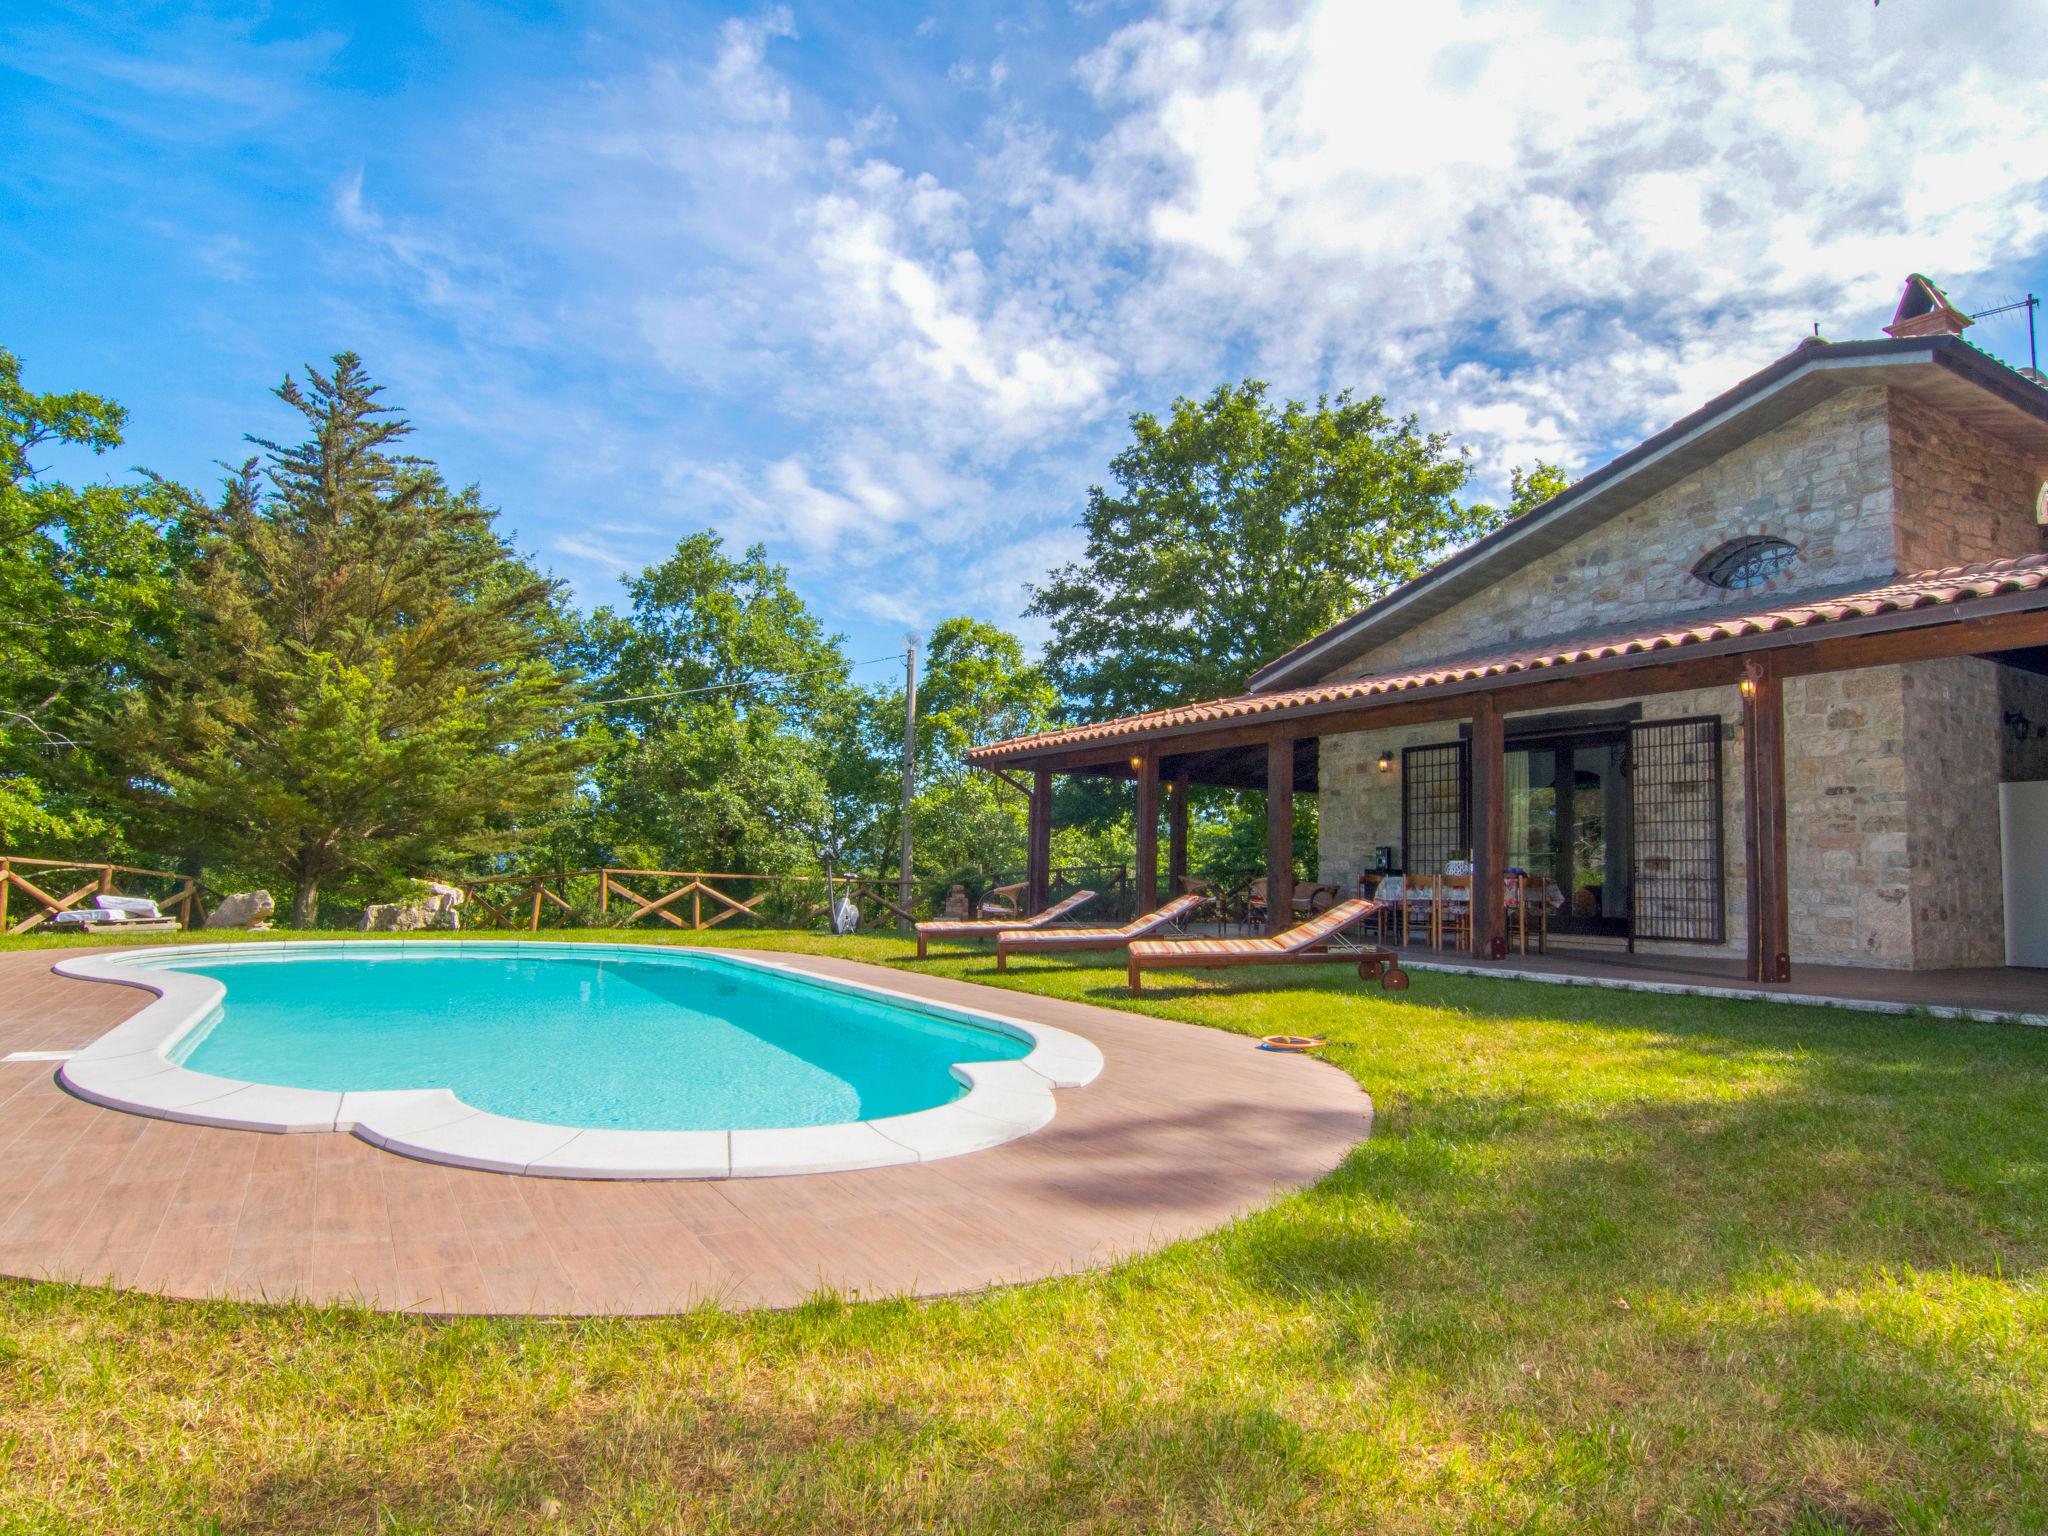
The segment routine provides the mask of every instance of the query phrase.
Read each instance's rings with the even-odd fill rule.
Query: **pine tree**
[[[474,487],[452,492],[430,464],[395,451],[411,427],[387,406],[353,354],[339,354],[330,373],[286,380],[275,393],[304,417],[311,434],[296,445],[250,439],[262,451],[233,474],[218,505],[191,508],[199,556],[179,585],[179,637],[117,726],[118,748],[135,770],[131,788],[155,820],[217,861],[279,873],[292,884],[291,925],[312,926],[321,890],[344,877],[366,887],[509,845],[552,818],[573,788],[584,754],[570,724],[577,697],[573,676],[553,659],[559,592],[508,548]]]

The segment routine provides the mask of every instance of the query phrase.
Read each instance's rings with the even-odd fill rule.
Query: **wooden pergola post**
[[[1789,893],[1782,679],[1767,652],[1749,659],[1740,683],[1744,766],[1744,805],[1749,979],[1770,985],[1789,981]]]
[[[1268,832],[1267,841],[1267,930],[1270,935],[1282,932],[1292,923],[1294,809],[1293,804],[1295,743],[1291,737],[1272,737],[1267,744],[1266,783]]]
[[[1133,760],[1136,776],[1136,840],[1135,854],[1136,876],[1136,908],[1139,913],[1149,912],[1158,906],[1158,837],[1160,780],[1157,753],[1149,747]]]
[[[1168,862],[1168,899],[1176,898],[1183,893],[1188,875],[1189,780],[1184,771],[1171,782],[1168,806],[1169,845]]]
[[[1470,750],[1472,790],[1473,872],[1471,927],[1474,958],[1494,960],[1506,957],[1505,894],[1507,822],[1504,718],[1492,694],[1479,694],[1474,704]]]
[[[1052,775],[1049,769],[1041,767],[1034,770],[1027,825],[1027,887],[1025,895],[1027,915],[1035,915],[1050,904],[1050,860],[1052,809]]]

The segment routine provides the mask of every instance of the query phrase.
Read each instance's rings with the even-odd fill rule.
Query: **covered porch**
[[[1145,911],[1161,902],[1160,822],[1166,825],[1165,891],[1178,890],[1187,874],[1188,791],[1197,786],[1263,790],[1266,798],[1266,927],[1276,933],[1292,920],[1295,797],[1319,790],[1326,747],[1343,738],[1427,725],[1455,730],[1466,754],[1472,887],[1469,939],[1460,953],[1417,951],[1417,961],[1661,983],[1803,992],[1810,980],[1859,1000],[1934,1001],[1963,974],[1838,965],[1794,964],[1790,841],[1802,832],[1788,826],[1786,683],[1792,680],[1972,656],[2036,674],[2048,670],[2048,556],[2036,555],[1908,577],[1871,590],[1658,629],[1577,637],[1464,661],[1171,709],[981,747],[969,760],[1006,778],[1030,799],[1026,901],[1034,912],[1048,904],[1054,778],[1061,773],[1132,781],[1136,808],[1136,906]],[[1509,737],[1532,721],[1680,694],[1725,697],[1739,759],[1739,816],[1728,832],[1741,848],[1740,910],[1729,934],[1732,952],[1645,956],[1553,945],[1548,956],[1510,957]],[[2048,1012],[2048,972],[1993,969],[1978,988],[1987,1012]]]

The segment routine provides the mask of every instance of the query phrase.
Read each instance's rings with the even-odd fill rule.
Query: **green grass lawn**
[[[1334,967],[1163,983],[1145,1011],[1241,1033],[1317,1032],[1378,1104],[1376,1132],[1326,1181],[1230,1228],[1106,1272],[946,1302],[851,1304],[824,1297],[795,1312],[581,1323],[415,1320],[342,1310],[175,1303],[60,1286],[0,1282],[0,1530],[391,1532],[852,1530],[2036,1532],[2048,1527],[2048,1036],[2017,1028],[1417,974],[1410,994],[1387,996]],[[1121,970],[1024,962],[1000,979],[986,957],[953,957],[932,969],[977,981],[1122,1007]],[[706,935],[902,964],[910,947],[890,938]]]

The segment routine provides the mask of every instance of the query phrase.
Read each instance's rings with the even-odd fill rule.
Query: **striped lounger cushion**
[[[932,921],[917,925],[918,932],[928,937],[986,936],[1015,931],[1032,931],[1041,925],[1052,922],[1094,898],[1095,892],[1080,890],[1022,925],[1015,919]]]
[[[1350,924],[1371,913],[1379,903],[1355,898],[1330,908],[1315,919],[1297,926],[1278,936],[1231,939],[1200,939],[1147,941],[1132,948],[1145,956],[1195,955],[1268,955],[1292,953],[1324,942]]]
[[[1206,898],[1199,895],[1185,895],[1154,911],[1123,925],[1049,930],[1011,929],[1002,934],[999,942],[1025,944],[1033,948],[1040,948],[1109,943],[1120,939],[1135,938],[1170,925],[1199,907]]]

